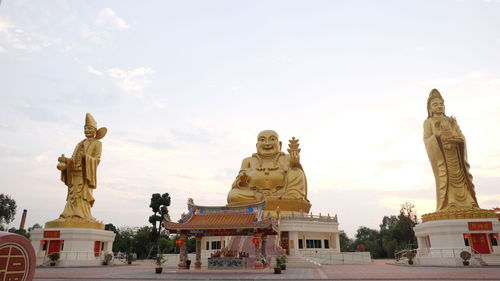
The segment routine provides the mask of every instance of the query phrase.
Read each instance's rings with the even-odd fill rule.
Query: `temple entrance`
[[[47,255],[49,255],[53,253],[59,253],[61,250],[61,240],[50,240],[48,241],[49,243],[48,248]]]
[[[261,269],[266,266],[269,266],[271,262],[267,255],[268,241],[268,237],[277,235],[278,231],[277,222],[272,218],[263,218],[264,201],[255,204],[236,206],[199,206],[194,204],[191,199],[188,203],[189,213],[182,218],[178,223],[168,221],[164,221],[164,227],[172,234],[179,234],[180,236],[176,243],[180,248],[178,269],[187,269],[187,249],[186,244],[189,236],[196,236],[196,260],[194,266],[197,270],[201,268],[201,244],[203,237],[212,236],[240,236],[237,246],[227,245],[228,249],[220,242],[215,252],[208,259],[208,268],[245,268],[249,265],[256,269]],[[245,251],[245,244],[248,248]]]
[[[280,244],[281,248],[285,250],[286,251],[286,255],[289,255],[289,232],[287,231],[282,231],[280,237],[281,235]]]
[[[476,251],[477,253],[486,254],[491,254],[490,249],[486,234],[482,233],[473,233],[472,235],[471,233],[472,243],[472,249]]]

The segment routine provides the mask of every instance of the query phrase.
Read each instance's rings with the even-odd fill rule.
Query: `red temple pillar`
[[[179,239],[177,241],[177,245],[178,245],[180,249],[179,256],[179,260],[178,269],[185,269],[187,268],[186,263],[187,253],[187,249],[186,245],[187,235],[185,234],[181,234]]]
[[[201,246],[202,236],[196,236],[196,260],[194,266],[195,264],[195,269],[201,269],[202,262],[201,261]]]
[[[252,239],[253,244],[254,242],[255,250],[255,258],[254,269],[261,269],[263,268],[263,264],[260,260],[261,254],[261,241],[260,236],[259,234],[255,234],[255,235]]]

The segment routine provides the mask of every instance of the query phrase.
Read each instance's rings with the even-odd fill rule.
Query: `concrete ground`
[[[75,268],[40,267],[36,269],[35,280],[155,280],[274,280],[278,279],[293,280],[500,280],[500,267],[428,267],[396,265],[393,260],[375,260],[371,265],[325,265],[320,268],[300,268],[288,269],[279,274],[273,274],[270,269],[256,271],[250,270],[239,271],[235,270],[219,270],[215,271],[206,269],[198,270],[191,269],[179,272],[173,267],[164,267],[162,274],[154,274],[154,265],[152,261],[136,262],[131,265],[120,265],[96,267]]]

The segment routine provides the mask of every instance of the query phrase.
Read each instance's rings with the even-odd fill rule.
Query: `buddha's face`
[[[442,99],[438,98],[435,98],[431,100],[429,105],[430,107],[430,111],[432,116],[440,116],[444,114],[445,112],[445,107],[444,102]]]
[[[91,138],[95,137],[96,130],[97,129],[91,126],[84,126],[84,133],[87,138]]]
[[[256,146],[257,146],[257,151],[259,155],[266,156],[271,156],[275,155],[280,152],[281,148],[281,142],[279,141],[278,134],[275,132],[271,130],[267,130],[260,133],[259,133]]]

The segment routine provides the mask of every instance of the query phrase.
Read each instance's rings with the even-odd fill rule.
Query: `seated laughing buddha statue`
[[[304,172],[300,163],[298,143],[298,139],[292,138],[289,145],[288,155],[281,151],[282,144],[276,132],[271,130],[266,130],[259,133],[257,139],[257,153],[243,160],[240,171],[233,184],[227,199],[229,205],[240,205],[254,203],[264,200],[278,201],[282,200],[289,201],[305,201],[307,205],[310,205],[307,199],[307,184]],[[308,211],[309,207],[296,211]]]

